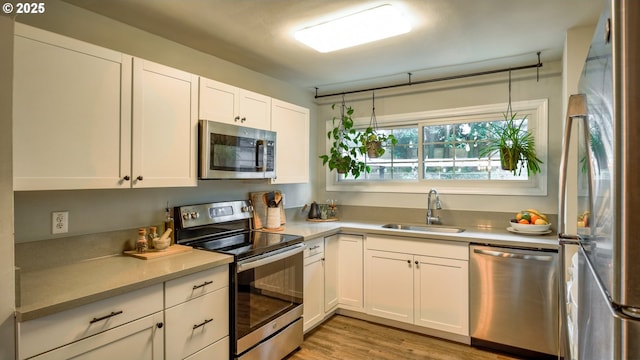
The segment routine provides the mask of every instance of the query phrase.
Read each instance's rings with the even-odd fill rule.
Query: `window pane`
[[[418,149],[419,143],[417,126],[411,127],[385,128],[378,129],[378,133],[387,135],[392,134],[396,138],[397,142],[395,146],[390,143],[382,145],[386,152],[381,157],[375,158],[371,158],[367,155],[360,160],[365,162],[370,168],[372,172],[363,174],[356,180],[350,175],[345,178],[344,175],[338,178],[339,181],[364,181],[405,180],[418,180]]]
[[[527,175],[514,176],[512,172],[501,169],[499,154],[495,153],[481,157],[482,150],[488,146],[490,140],[494,140],[496,136],[490,131],[490,127],[496,124],[504,124],[503,120],[493,122],[481,121],[439,125],[423,126],[423,140],[424,168],[423,179],[479,180],[528,180]],[[522,129],[526,129],[526,119]]]

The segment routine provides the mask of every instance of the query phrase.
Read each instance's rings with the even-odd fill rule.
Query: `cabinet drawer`
[[[229,337],[227,336],[213,344],[208,346],[207,347],[188,357],[184,360],[200,360],[223,359],[228,359],[230,350]]]
[[[307,247],[305,248],[304,253],[304,258],[307,258],[315,255],[324,253],[324,238],[317,238],[319,239],[314,239],[307,241],[306,242]]]
[[[166,340],[166,359],[182,359],[204,348],[229,334],[229,288],[225,287],[165,310],[166,328],[165,332]]]
[[[373,235],[368,235],[366,239],[366,249],[386,251],[429,256],[462,260],[468,260],[469,256],[468,244],[463,242],[435,240],[419,238],[399,237],[392,237]]]
[[[228,269],[226,265],[196,273],[173,280],[165,282],[165,307],[168,308],[189,300],[228,286],[229,282]]]
[[[24,359],[72,342],[82,339],[162,310],[163,306],[162,297],[162,283],[111,298],[95,302],[72,309],[40,318],[18,323],[19,343],[19,358]]]
[[[159,312],[118,327],[52,350],[30,359],[34,360],[58,360],[62,359],[87,360],[104,360],[123,359],[152,360],[164,358],[164,327],[158,324],[163,324],[163,312]]]

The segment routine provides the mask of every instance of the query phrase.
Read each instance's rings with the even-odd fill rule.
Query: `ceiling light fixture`
[[[349,15],[297,31],[294,36],[299,41],[320,52],[325,53],[387,38],[409,32],[412,28],[409,22],[398,9],[388,4],[380,6]]]

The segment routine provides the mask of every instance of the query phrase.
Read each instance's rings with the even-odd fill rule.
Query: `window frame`
[[[423,166],[422,125],[430,125],[466,122],[485,119],[490,120],[501,119],[507,107],[507,103],[492,104],[446,109],[379,116],[375,117],[379,127],[388,127],[414,125],[418,126],[418,156],[419,176],[417,180],[372,180],[338,181],[338,176],[343,176],[325,167],[327,191],[371,192],[376,193],[424,193],[426,189],[434,187],[438,189],[440,193],[457,194],[547,196],[548,154],[548,99],[531,100],[512,102],[511,106],[514,113],[525,114],[529,115],[529,128],[533,131],[538,157],[543,161],[540,173],[530,176],[528,180],[435,180],[422,178]],[[354,118],[354,127],[366,127],[371,119],[365,117]],[[325,135],[332,127],[332,121],[327,120]],[[325,138],[325,151],[329,150],[330,143]]]

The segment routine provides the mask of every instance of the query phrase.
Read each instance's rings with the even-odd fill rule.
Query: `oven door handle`
[[[286,248],[286,250],[278,252],[276,251],[267,253],[256,258],[249,259],[245,261],[238,262],[237,267],[237,273],[240,273],[244,271],[275,262],[294,255],[303,252],[306,247],[305,243],[299,243],[292,246]]]

